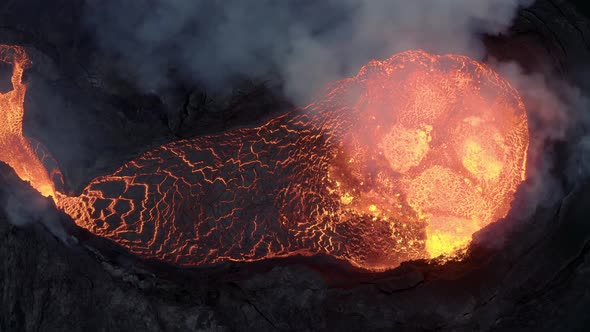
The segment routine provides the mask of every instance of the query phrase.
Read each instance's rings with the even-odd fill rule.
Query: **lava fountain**
[[[528,138],[527,115],[518,93],[503,79],[488,67],[464,56],[454,55],[431,55],[421,51],[406,51],[383,61],[370,61],[355,77],[332,83],[321,98],[308,106],[277,117],[258,127],[241,129],[169,143],[147,152],[128,162],[113,173],[95,178],[76,196],[68,196],[55,190],[47,172],[22,133],[23,100],[26,88],[20,81],[27,58],[20,47],[2,46],[2,60],[14,64],[12,82],[15,90],[1,96],[0,158],[14,168],[17,174],[45,196],[53,196],[57,206],[72,217],[77,225],[115,242],[137,255],[182,266],[194,266],[225,261],[254,261],[274,257],[327,254],[361,268],[374,271],[392,268],[407,260],[447,255],[468,244],[473,233],[507,214],[517,187],[524,179]]]

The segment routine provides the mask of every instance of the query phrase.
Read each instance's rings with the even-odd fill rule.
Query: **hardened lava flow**
[[[0,158],[13,167],[18,175],[45,196],[52,196],[58,207],[71,216],[77,225],[117,243],[137,255],[182,266],[194,266],[225,261],[250,261],[294,255],[327,254],[364,269],[376,271],[392,268],[407,260],[447,255],[468,244],[474,232],[506,215],[518,185],[524,180],[528,138],[527,115],[518,93],[491,69],[464,56],[454,55],[431,55],[421,51],[406,51],[383,61],[370,61],[355,77],[332,83],[322,98],[308,106],[275,118],[258,127],[242,129],[165,144],[128,162],[113,173],[93,179],[79,196],[67,196],[54,188],[56,171],[49,173],[22,132],[23,104],[26,86],[21,83],[22,71],[29,62],[23,48],[1,45],[0,60],[13,64],[12,91],[0,96]]]

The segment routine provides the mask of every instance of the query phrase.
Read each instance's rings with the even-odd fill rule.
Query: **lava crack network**
[[[23,49],[12,46],[1,46],[0,59],[14,65],[12,80],[14,90],[0,96],[2,127],[0,137],[1,159],[13,167],[18,175],[44,195],[53,197],[57,206],[71,216],[77,225],[119,244],[134,254],[183,266],[194,266],[225,261],[250,261],[294,255],[327,254],[365,269],[380,270],[396,267],[403,261],[449,254],[467,244],[474,232],[506,215],[518,185],[524,180],[528,134],[526,113],[518,93],[491,69],[464,56],[454,55],[431,55],[421,51],[406,51],[383,61],[371,61],[355,77],[332,83],[317,102],[273,119],[259,127],[242,129],[170,143],[145,153],[125,164],[112,174],[94,178],[78,196],[68,196],[54,189],[53,174],[49,174],[22,133],[23,100],[26,87],[20,80],[28,61]]]

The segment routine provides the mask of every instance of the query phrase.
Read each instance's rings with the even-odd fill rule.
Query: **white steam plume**
[[[88,1],[87,18],[103,49],[120,57],[122,67],[136,75],[135,79],[146,89],[155,90],[169,83],[167,72],[174,67],[188,80],[196,79],[210,89],[221,89],[230,78],[240,75],[250,78],[264,77],[270,72],[277,72],[283,80],[285,92],[296,104],[304,104],[321,91],[326,82],[349,76],[371,59],[387,58],[394,53],[413,48],[442,53],[449,52],[466,54],[478,59],[485,53],[479,38],[481,34],[498,34],[509,27],[519,7],[531,4],[533,0],[378,0],[274,1],[268,0],[246,1],[241,0],[207,1],[182,0],[114,1]]]

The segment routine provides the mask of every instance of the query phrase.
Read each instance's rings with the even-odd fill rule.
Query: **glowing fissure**
[[[373,61],[362,68],[356,77],[335,82],[320,100],[306,107],[275,118],[260,127],[242,129],[170,143],[145,153],[124,165],[112,174],[93,179],[79,196],[68,196],[56,190],[50,175],[22,132],[23,104],[26,86],[21,83],[22,73],[29,60],[21,47],[0,46],[1,60],[13,64],[13,90],[0,96],[1,119],[0,142],[1,159],[13,167],[18,175],[45,196],[52,196],[58,207],[71,216],[78,226],[116,242],[134,254],[183,266],[193,266],[224,261],[253,261],[267,258],[324,253],[369,270],[381,270],[396,267],[403,261],[449,254],[466,245],[474,232],[507,214],[516,189],[523,179],[528,137],[526,111],[516,91],[490,69],[464,56],[450,55],[438,56],[419,51],[399,53],[384,61]]]

